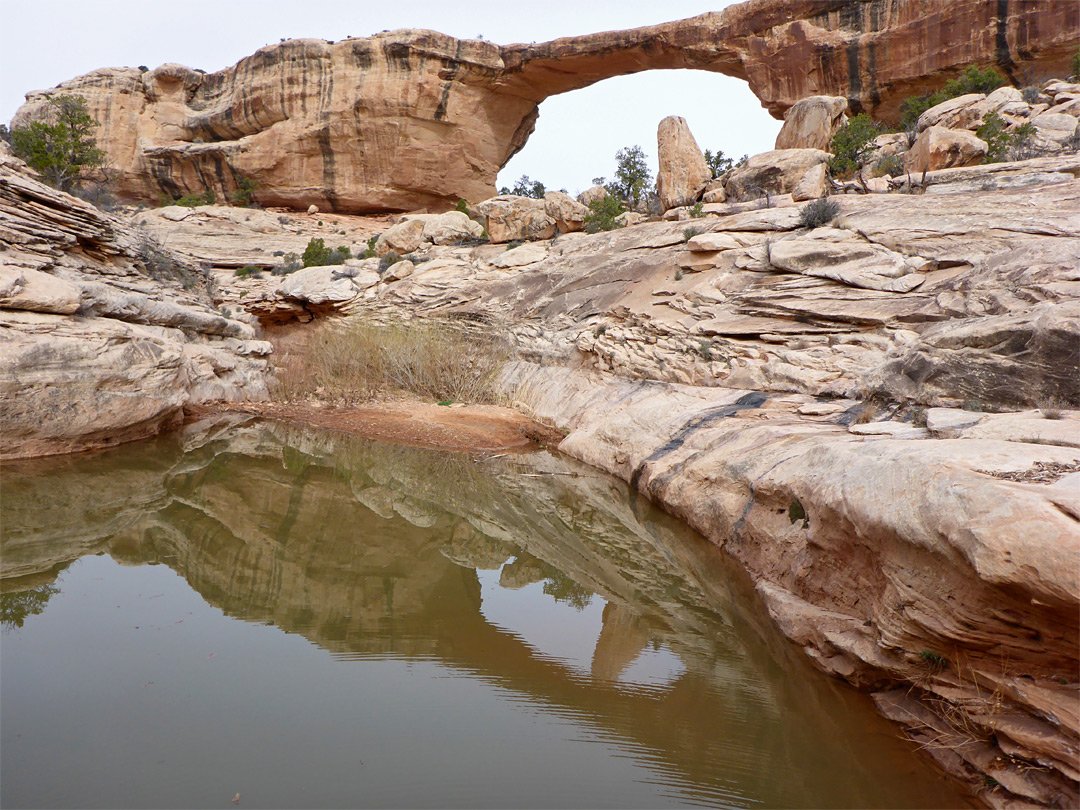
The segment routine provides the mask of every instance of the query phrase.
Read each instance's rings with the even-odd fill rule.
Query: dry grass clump
[[[378,323],[353,317],[347,321],[329,322],[316,329],[304,347],[290,353],[278,370],[277,400],[296,402],[313,398],[344,404],[353,404],[377,398],[410,395],[439,402],[489,403],[495,401],[494,377],[509,355],[509,343],[487,324],[445,319],[419,319]]]

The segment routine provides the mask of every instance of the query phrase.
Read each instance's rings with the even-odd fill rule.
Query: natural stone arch
[[[255,180],[262,204],[304,207],[312,203],[331,210],[352,212],[449,208],[460,198],[476,201],[492,195],[497,171],[527,142],[543,99],[615,76],[651,69],[694,68],[742,78],[775,118],[802,97],[817,94],[846,96],[853,111],[864,109],[886,120],[894,119],[902,97],[934,88],[969,64],[997,64],[1009,74],[1066,72],[1080,36],[1080,9],[1073,0],[999,0],[995,4],[980,0],[751,0],[724,10],[661,25],[561,39],[539,44],[499,46],[485,41],[457,39],[431,31],[398,31],[333,43],[313,39],[291,40],[263,48],[231,67],[210,75],[172,64],[145,73],[133,68],[100,70],[62,84],[58,91],[82,95],[102,127],[99,134],[124,196],[145,200],[213,189],[220,198],[234,191],[242,177]],[[44,93],[35,91],[14,118],[17,125],[42,110]]]

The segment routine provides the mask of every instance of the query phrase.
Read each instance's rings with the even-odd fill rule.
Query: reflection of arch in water
[[[857,788],[897,772],[861,747],[866,723],[786,645],[728,576],[715,549],[680,535],[675,522],[628,495],[624,485],[603,475],[522,478],[515,470],[568,470],[551,457],[537,456],[509,463],[491,477],[472,472],[431,480],[432,466],[458,464],[430,454],[386,449],[257,427],[190,453],[171,469],[142,464],[135,447],[109,457],[134,459],[115,470],[100,462],[56,519],[65,522],[109,504],[117,534],[94,544],[71,538],[72,557],[102,549],[129,563],[165,561],[211,604],[248,621],[271,622],[342,655],[431,658],[520,695],[617,746],[679,787],[683,799],[753,794],[774,805],[798,803],[794,796],[851,794],[851,804],[867,804]],[[684,664],[683,672],[661,688],[642,688],[581,674],[483,619],[476,571],[462,564],[477,557],[488,567],[516,552],[555,567],[608,601],[594,662],[597,675],[617,673],[643,639],[667,645]],[[849,769],[874,771],[840,786],[830,783],[838,759]],[[45,545],[23,542],[51,562],[62,552],[63,541]],[[141,487],[110,491],[111,480],[130,485],[142,474]],[[57,493],[67,485],[60,476],[43,483]]]

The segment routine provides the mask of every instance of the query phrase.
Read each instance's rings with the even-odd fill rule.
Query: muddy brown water
[[[101,453],[4,465],[1,475],[0,800],[4,807],[229,807],[238,792],[241,807],[965,807],[969,801],[856,692],[818,672],[776,631],[747,581],[718,550],[605,474],[544,453],[487,459],[391,446],[236,416],[188,426],[178,434]]]

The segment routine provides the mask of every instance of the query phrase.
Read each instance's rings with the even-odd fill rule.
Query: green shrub
[[[533,181],[526,175],[522,175],[516,182],[512,188],[504,187],[499,190],[499,195],[511,195],[542,199],[547,191],[544,184],[538,181]],[[467,207],[464,213],[468,214]]]
[[[972,93],[989,93],[1006,83],[1004,78],[992,67],[981,70],[975,66],[969,66],[958,78],[948,81],[942,89],[933,93],[910,97],[902,101],[900,107],[901,116],[900,129],[904,131],[915,131],[919,117],[927,110],[949,99]]]
[[[259,276],[262,270],[258,267],[250,264],[236,269],[235,274],[238,278],[246,278],[250,276]]]
[[[212,189],[208,189],[202,194],[189,194],[172,201],[170,204],[184,207],[195,207],[205,205],[213,205],[216,201],[216,197]]]
[[[853,173],[861,167],[874,147],[871,141],[881,133],[879,126],[865,113],[861,113],[846,122],[835,134],[830,143],[831,157],[828,164],[829,170],[834,174],[841,176]]]
[[[367,249],[362,253],[361,258],[366,259],[375,258],[376,254],[375,247],[379,237],[378,235],[374,235],[367,240]]]
[[[828,224],[840,213],[840,207],[838,203],[830,198],[824,197],[805,204],[800,211],[799,226],[812,229]]]
[[[1080,48],[1078,48],[1077,52],[1073,57],[1071,64],[1071,78],[1080,78]]]
[[[300,256],[292,252],[283,254],[283,262],[280,266],[273,268],[272,273],[275,275],[286,275],[301,269],[302,265]]]
[[[104,165],[106,153],[97,148],[94,133],[99,124],[89,115],[85,99],[78,95],[47,96],[42,120],[32,122],[24,127],[16,127],[8,131],[5,126],[1,134],[9,143],[14,154],[40,173],[45,182],[64,191],[71,191],[77,182],[86,179],[88,172]]]
[[[351,258],[351,252],[347,246],[343,246],[333,249],[326,247],[322,238],[311,238],[302,256],[303,267],[333,265],[342,264],[346,259]]]
[[[469,209],[468,204],[464,199],[460,199],[455,206],[455,210],[468,216],[469,214]]]
[[[692,218],[702,218],[706,215],[703,209],[703,205],[700,201],[689,208],[689,216]]]
[[[719,177],[733,168],[734,162],[732,159],[725,156],[723,150],[718,150],[714,155],[711,150],[705,149],[704,156],[706,163],[712,172],[713,179]]]
[[[623,224],[616,220],[618,216],[625,212],[625,208],[618,198],[609,194],[597,200],[593,200],[589,204],[590,213],[586,215],[584,222],[584,228],[587,233],[596,233],[600,231],[608,231],[620,228]]]
[[[393,264],[402,261],[402,257],[393,252],[389,252],[382,257],[379,264],[378,271],[380,275],[384,274]]]
[[[646,155],[640,146],[635,145],[616,151],[616,179],[607,186],[609,192],[620,199],[627,201],[633,209],[638,209],[652,184],[651,172],[648,166]]]
[[[232,199],[235,205],[246,207],[250,207],[256,202],[254,194],[257,187],[255,181],[250,178],[241,176],[237,180],[238,187],[232,194]]]
[[[704,229],[694,226],[683,229],[683,241],[686,242],[695,237],[704,233]]]
[[[991,163],[1022,159],[1029,156],[1035,133],[1035,126],[1030,122],[1026,122],[1011,132],[1007,131],[1007,124],[995,111],[986,116],[982,124],[976,131],[976,136],[988,143],[988,150],[984,162]]]
[[[887,176],[890,177],[897,177],[903,175],[904,171],[903,158],[899,155],[890,155],[878,161],[874,168],[873,174],[877,177]]]

